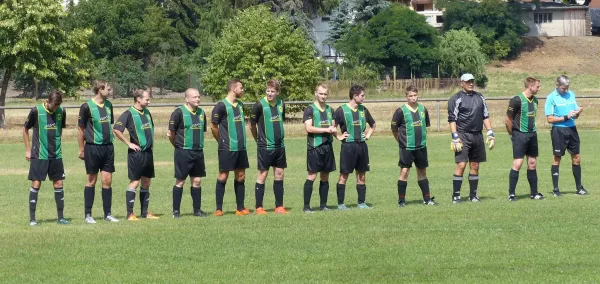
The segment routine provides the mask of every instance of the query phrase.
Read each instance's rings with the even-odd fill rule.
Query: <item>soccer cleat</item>
[[[508,200],[512,202],[518,201],[517,200],[516,196],[511,194],[510,196],[509,194]]]
[[[307,213],[314,213],[316,212],[309,207],[304,207],[302,210],[302,212]]]
[[[398,203],[398,207],[399,207],[401,208],[406,206],[406,204],[405,199],[399,199]]]
[[[120,221],[111,215],[107,215],[104,219],[105,221],[110,222],[118,222]],[[137,217],[136,218],[137,220]]]
[[[151,213],[147,213],[147,214],[141,216],[142,218],[149,219],[159,219],[161,218]]]
[[[583,188],[583,186],[581,187],[577,190],[576,189],[576,194],[579,195],[587,195],[589,194],[586,189]]]
[[[222,210],[219,210],[219,209],[215,211],[213,215],[217,217],[223,216],[224,215]]]
[[[68,219],[63,218],[61,218],[57,220],[57,224],[66,225],[71,223],[67,220]]]
[[[338,210],[342,210],[344,211],[349,210],[349,208],[343,204],[339,204],[337,208]]]
[[[453,204],[459,204],[461,201],[461,197],[459,196],[453,196],[452,199]]]
[[[330,211],[331,209],[326,206],[321,206],[320,209],[322,211]]]
[[[274,213],[281,214],[288,214],[288,211],[282,206],[278,206],[280,207],[275,208]]]
[[[434,198],[432,198],[428,200],[423,202],[424,205],[438,205],[434,202]]]
[[[474,197],[469,197],[469,201],[472,202],[481,202],[480,198],[477,196],[472,196]]]
[[[241,211],[236,209],[235,214],[238,216],[244,216],[250,214],[249,210],[246,208],[242,209]]]
[[[543,200],[544,198],[544,197],[541,193],[537,193],[534,195],[530,195],[530,198],[536,200]]]
[[[176,219],[180,218],[180,211],[176,210],[174,210],[172,215],[174,219]],[[152,214],[147,214],[150,215]]]
[[[94,218],[90,215],[89,214],[85,216],[84,221],[85,223],[90,224],[96,224],[96,222]]]
[[[201,210],[195,210],[194,215],[194,216],[201,217],[208,217],[209,215]]]
[[[31,220],[29,224],[29,226],[39,226],[39,225],[36,220]]]
[[[255,210],[255,214],[258,215],[266,215],[269,213],[262,207],[257,207]]]
[[[359,203],[357,206],[358,209],[370,209],[372,208],[365,203]]]
[[[139,219],[134,215],[136,214],[131,213],[133,214],[129,214],[127,218],[128,221],[139,221]]]
[[[552,193],[553,195],[553,196],[557,197],[561,196],[561,192],[560,192],[559,188],[555,188]]]

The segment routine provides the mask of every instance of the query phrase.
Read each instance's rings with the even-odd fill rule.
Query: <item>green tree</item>
[[[438,53],[437,46],[439,38],[437,30],[428,24],[424,16],[420,15],[404,6],[394,5],[381,12],[368,21],[366,25],[360,25],[355,27],[338,42],[337,46],[340,51],[347,55],[358,57],[359,63],[374,63],[389,67],[396,66],[406,74],[410,72],[420,76],[431,75],[438,61]]]
[[[451,30],[442,35],[439,47],[440,53],[440,62],[441,68],[445,70],[451,77],[457,77],[464,73],[473,73],[477,79],[485,74],[485,65],[487,60],[486,55],[481,51],[480,41],[473,32],[465,28],[458,30]]]
[[[143,61],[132,56],[124,55],[109,60],[104,58],[96,61],[93,78],[105,80],[110,83],[113,89],[113,96],[118,97],[123,97],[130,96],[135,89],[147,87],[149,77],[143,69]]]
[[[12,75],[16,72],[31,76],[37,80],[47,80],[56,88],[63,91],[68,95],[74,95],[79,86],[84,86],[89,75],[87,70],[81,67],[81,56],[86,50],[91,30],[79,29],[68,31],[61,28],[60,22],[67,15],[59,0],[4,0],[0,6],[0,37],[3,41],[0,45],[0,68],[5,69],[0,94],[0,106],[5,106],[7,88]],[[5,117],[4,110],[0,110],[0,126],[4,126]]]
[[[365,23],[379,13],[390,7],[390,2],[383,0],[342,0],[339,4],[332,12],[331,30],[329,31],[328,42],[334,44],[338,42],[343,36],[349,32],[351,28]]]
[[[445,3],[446,9],[444,16],[444,30],[446,31],[467,28],[471,29],[481,41],[481,46],[484,53],[491,59],[501,59],[518,55],[518,49],[522,46],[521,36],[524,36],[528,32],[528,28],[519,17],[519,6],[500,0],[482,0],[481,2],[469,1],[454,1]]]
[[[226,93],[227,81],[232,78],[238,78],[243,80],[246,93],[246,100],[255,101],[264,94],[266,80],[273,78],[282,82],[280,95],[287,100],[304,100],[309,99],[314,85],[318,82],[321,62],[315,58],[315,52],[311,43],[300,30],[294,29],[286,18],[274,16],[265,6],[250,7],[243,11],[225,27],[221,38],[216,41],[214,51],[208,58],[208,64],[203,73],[202,81],[206,92],[216,100],[222,98]]]

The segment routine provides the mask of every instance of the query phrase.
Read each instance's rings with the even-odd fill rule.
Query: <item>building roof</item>
[[[547,1],[541,0],[539,5],[533,3],[533,1],[527,2],[522,2],[516,5],[520,5],[522,9],[527,11],[542,10],[576,10],[583,9],[587,10],[589,6],[567,4],[559,3],[551,1]],[[591,2],[596,1],[600,2],[600,0],[594,0]]]
[[[600,8],[600,0],[593,0],[589,3],[588,7],[591,8]]]

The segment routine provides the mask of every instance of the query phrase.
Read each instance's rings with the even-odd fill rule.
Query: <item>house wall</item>
[[[527,36],[586,36],[586,11],[581,9],[559,10],[554,9],[550,10],[545,9],[535,10],[535,13],[552,13],[552,23],[534,23],[534,11],[525,11],[521,13],[521,19],[529,26],[530,30]]]

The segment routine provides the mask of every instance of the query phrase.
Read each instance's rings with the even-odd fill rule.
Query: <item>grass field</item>
[[[123,220],[117,224],[103,222],[93,225],[83,224],[83,187],[85,180],[83,162],[77,159],[77,147],[73,139],[63,144],[67,177],[65,181],[66,201],[65,215],[73,224],[65,226],[55,224],[56,213],[50,182],[43,183],[38,205],[39,227],[29,228],[27,198],[29,183],[26,179],[28,168],[22,144],[5,142],[0,149],[0,259],[0,282],[104,282],[221,283],[244,282],[267,283],[310,283],[487,282],[535,282],[539,283],[600,282],[597,257],[600,245],[600,213],[597,209],[600,153],[593,150],[600,136],[600,131],[581,130],[583,181],[591,196],[576,196],[569,161],[561,167],[563,198],[553,198],[551,194],[549,133],[545,130],[540,133],[539,186],[547,200],[535,201],[528,199],[528,186],[523,169],[517,191],[519,202],[507,202],[508,173],[511,165],[511,148],[507,135],[499,134],[497,148],[487,154],[489,162],[482,165],[480,187],[481,203],[451,204],[451,177],[454,165],[447,134],[430,134],[428,138],[430,163],[428,176],[438,207],[422,206],[414,172],[409,177],[408,206],[400,209],[396,207],[397,145],[389,135],[379,134],[370,139],[371,171],[367,176],[367,202],[375,209],[323,212],[309,215],[302,213],[302,188],[305,177],[305,138],[287,139],[288,162],[285,203],[290,215],[234,216],[233,211],[235,203],[231,180],[227,185],[224,217],[197,218],[189,215],[192,210],[187,183],[182,204],[184,216],[177,220],[171,218],[171,188],[173,183],[172,146],[160,139],[155,149],[156,178],[153,182],[150,210],[163,216],[160,220],[125,221],[126,149],[120,142],[116,144],[116,171],[113,186],[113,214]],[[203,211],[214,211],[214,187],[217,171],[215,142],[208,139],[206,147],[208,176],[203,181]],[[254,204],[253,186],[256,176],[255,143],[249,143],[250,168],[247,175],[246,203],[251,209]],[[356,207],[356,193],[353,180],[347,187],[347,204]],[[264,205],[271,211],[274,203],[270,176]],[[332,206],[335,202],[335,182],[338,174],[333,174],[329,199]],[[93,215],[98,218],[102,215],[100,195],[98,191]],[[315,185],[313,207],[318,201],[318,191]],[[468,191],[468,182],[463,183],[463,197]]]

